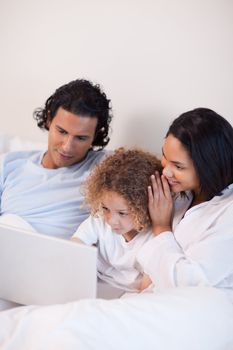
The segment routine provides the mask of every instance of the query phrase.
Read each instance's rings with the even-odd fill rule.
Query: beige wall
[[[57,87],[75,78],[86,78],[100,83],[112,101],[114,113],[113,132],[109,147],[113,148],[123,145],[144,147],[159,153],[163,137],[170,121],[179,114],[189,109],[201,106],[212,108],[233,123],[233,0],[66,0],[0,0],[0,76],[1,132],[16,135],[38,141],[43,141],[47,137],[37,127],[32,118],[32,113],[35,108],[41,106]]]

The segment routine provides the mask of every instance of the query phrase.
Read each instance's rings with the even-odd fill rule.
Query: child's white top
[[[111,227],[100,217],[89,216],[79,227],[73,237],[78,238],[88,245],[96,245],[98,248],[98,261],[97,263],[98,277],[111,284],[127,291],[137,291],[141,281],[143,271],[137,260],[137,255],[144,244],[154,237],[150,232],[144,233],[138,233],[131,241],[126,242],[123,236],[112,231]]]

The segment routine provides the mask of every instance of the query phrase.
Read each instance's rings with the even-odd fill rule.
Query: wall
[[[233,123],[233,1],[229,0],[70,0],[0,0],[0,72],[1,132],[16,135],[38,141],[46,141],[46,133],[41,133],[32,117],[32,113],[35,108],[41,106],[57,87],[76,78],[86,78],[101,84],[107,94],[111,98],[114,112],[113,130],[109,149],[124,145],[132,146],[137,145],[159,153],[164,135],[170,121],[182,112],[200,106],[212,108]]]

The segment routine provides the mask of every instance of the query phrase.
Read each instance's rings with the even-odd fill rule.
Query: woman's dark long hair
[[[169,128],[166,136],[171,134],[180,141],[188,152],[194,164],[201,186],[201,193],[203,193],[208,200],[216,195],[220,195],[222,190],[232,183],[233,183],[233,129],[230,123],[211,109],[203,108],[198,108],[184,113],[174,120]]]

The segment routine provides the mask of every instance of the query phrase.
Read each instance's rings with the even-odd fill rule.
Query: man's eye
[[[85,136],[77,136],[76,139],[80,141],[86,141],[87,139],[87,137]]]
[[[66,131],[61,129],[58,129],[58,132],[61,134],[66,134]]]

